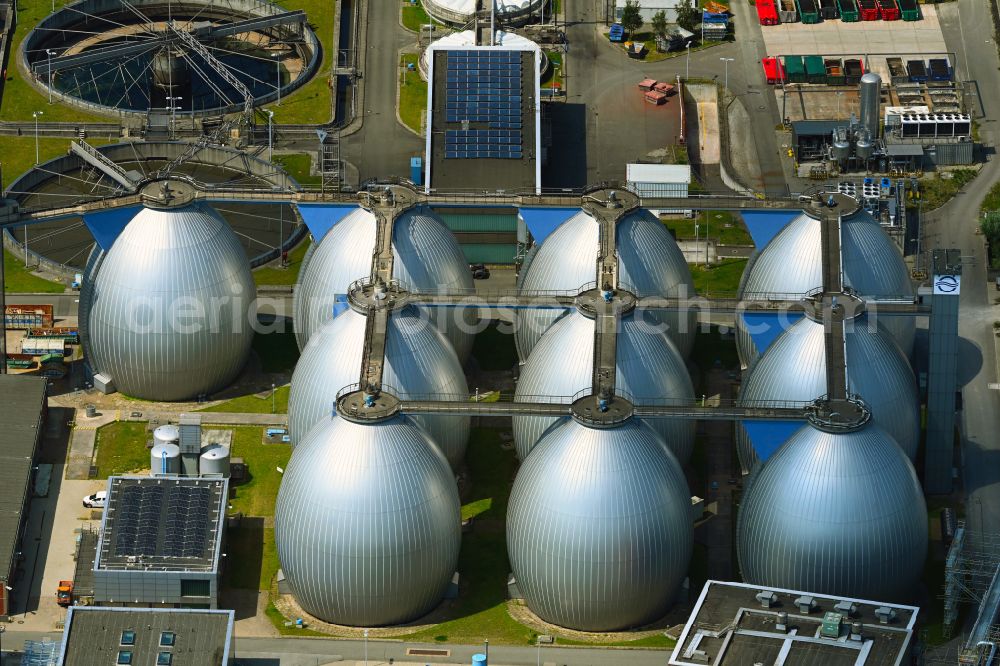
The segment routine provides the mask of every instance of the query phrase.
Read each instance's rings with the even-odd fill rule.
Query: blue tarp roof
[[[741,215],[757,249],[760,250],[792,220],[800,215],[797,211],[741,211]]]
[[[540,243],[561,224],[580,211],[580,208],[519,208],[519,215],[524,221],[529,231],[537,243]]]
[[[796,432],[804,426],[803,421],[755,421],[747,420],[742,422],[745,430],[758,457],[761,462],[765,461]]]
[[[141,205],[83,214],[83,219],[85,224],[102,250],[108,251],[114,242],[134,216],[141,210]]]
[[[759,353],[763,354],[780,334],[804,316],[802,313],[754,313],[744,312],[740,315]]]
[[[317,243],[321,240],[332,227],[352,212],[357,209],[358,205],[340,204],[308,204],[298,203],[297,207],[307,227]]]

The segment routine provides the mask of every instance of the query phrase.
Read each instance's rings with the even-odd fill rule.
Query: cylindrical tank
[[[205,446],[201,448],[199,463],[199,474],[202,476],[221,476],[227,478],[230,476],[230,451],[229,447],[214,443]]]
[[[860,122],[867,129],[872,140],[879,138],[879,116],[881,100],[881,79],[879,75],[873,72],[867,72],[860,79]]]
[[[163,443],[170,444],[178,444],[180,439],[179,432],[179,428],[173,424],[165,424],[156,428],[153,433],[154,445]]]
[[[779,294],[785,297],[803,295],[822,287],[822,224],[818,219],[804,212],[792,220],[760,251],[753,257],[744,274],[739,293],[742,298]],[[841,218],[841,253],[845,285],[863,297],[911,300],[914,293],[909,271],[898,248],[882,229],[880,223],[864,210]],[[877,321],[894,337],[906,356],[912,352],[915,329],[913,317],[883,317]],[[736,317],[736,338],[739,355],[744,367],[748,367],[761,355],[754,340],[754,332],[748,328],[743,316]],[[786,329],[790,323],[786,317],[776,315],[772,324],[757,323],[758,327],[773,326]]]
[[[398,416],[389,420],[364,425],[337,416],[318,424],[294,450],[283,475],[275,509],[275,539],[282,568],[295,597],[306,611],[325,621],[338,624],[369,627],[404,623],[423,616],[440,602],[456,569],[461,539],[461,511],[456,485],[447,462],[421,429],[406,417]]]
[[[695,292],[689,269],[682,253],[667,228],[649,210],[638,210],[624,216],[617,225],[616,232],[620,286],[640,296],[693,296]],[[599,242],[597,221],[586,211],[580,211],[553,231],[542,243],[521,280],[520,290],[526,292],[576,292],[582,288],[596,288]],[[521,360],[526,360],[545,331],[564,315],[565,311],[541,309],[516,310],[516,328],[515,339]],[[689,312],[648,311],[643,314],[652,324],[662,325],[685,357],[693,344],[697,314],[693,310]]]
[[[507,520],[507,545],[514,577],[530,609],[547,622],[581,631],[610,631],[644,625],[665,614],[688,570],[693,541],[690,494],[681,466],[652,428],[635,419],[613,428],[591,428],[566,417],[549,431],[519,469],[510,497]]]
[[[173,443],[161,443],[154,445],[150,451],[150,467],[152,475],[158,475],[167,474],[174,475],[180,473],[180,451],[178,446]]]
[[[163,90],[169,95],[176,91],[186,88],[188,83],[188,70],[182,54],[174,48],[166,47],[157,52],[153,57],[151,68],[155,85]]]
[[[914,374],[907,360],[889,334],[865,318],[845,322],[845,345],[849,391],[860,396],[872,412],[872,419],[890,434],[912,461],[916,457],[920,436],[920,400]],[[739,399],[742,404],[776,401],[812,401],[827,394],[825,331],[823,323],[804,318],[794,324],[775,341],[750,369],[742,384]],[[744,473],[755,469],[757,456],[742,425],[736,429],[738,454]]]
[[[868,129],[860,129],[856,136],[856,155],[859,160],[867,160],[871,158],[874,148],[872,140],[872,136]]]
[[[535,347],[521,371],[514,400],[529,402],[537,400],[571,402],[573,396],[592,387],[593,375],[595,322],[576,311],[566,315],[548,330]],[[621,320],[617,340],[616,387],[636,402],[660,403],[664,400],[693,401],[694,395],[693,386],[682,357],[669,336],[628,315]],[[694,440],[695,423],[691,419],[651,418],[645,421],[656,430],[679,460],[687,462]],[[556,417],[532,416],[515,416],[512,421],[515,443],[520,460],[525,459],[548,428],[556,421]]]
[[[359,381],[367,318],[352,309],[325,323],[312,338],[300,357],[292,377],[288,410],[290,439],[295,446],[315,424],[330,417],[338,391]],[[444,400],[466,400],[469,393],[462,367],[452,347],[437,328],[424,319],[416,308],[408,308],[390,314],[387,331],[383,385],[400,397],[415,396],[433,397]],[[453,466],[459,465],[464,455],[469,435],[470,417],[458,415],[422,415],[413,419],[425,429]]]
[[[370,275],[373,250],[376,242],[377,223],[373,213],[359,208],[334,225],[326,234],[301,268],[293,302],[295,331],[300,350],[304,349],[310,338],[325,322],[348,308],[346,294],[351,284]],[[443,291],[474,294],[475,290],[468,264],[454,236],[430,208],[419,206],[402,212],[394,223],[392,242],[394,259],[393,279],[406,289],[425,292]],[[424,311],[451,342],[459,358],[465,360],[471,348],[479,312],[474,308],[428,308]]]
[[[142,208],[132,219],[99,261],[88,262],[88,271],[80,297],[80,312],[87,320],[80,328],[92,372],[111,376],[118,391],[129,396],[156,401],[182,401],[213,393],[229,384],[242,369],[249,354],[254,332],[250,324],[256,290],[245,252],[227,222],[208,206],[197,204],[168,209]]]
[[[850,158],[851,146],[842,127],[833,131],[832,137],[833,141],[832,146],[832,156],[834,160],[843,165]]]
[[[487,666],[487,656],[483,653],[477,653],[472,656],[472,666]]]
[[[746,583],[836,596],[894,601],[912,597],[922,573],[928,542],[927,513],[923,494],[912,464],[889,434],[871,422],[856,431],[829,433],[806,424],[763,464],[745,491],[737,522],[738,557]]]

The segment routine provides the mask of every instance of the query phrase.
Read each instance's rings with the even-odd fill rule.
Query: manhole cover
[[[766,110],[766,106],[762,105],[761,105],[757,108],[760,110]]]

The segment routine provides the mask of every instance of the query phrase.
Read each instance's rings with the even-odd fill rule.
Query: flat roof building
[[[701,666],[708,663],[718,666],[742,666],[748,664],[808,664],[812,666],[899,666],[909,663],[912,639],[918,611],[916,607],[865,600],[842,598],[738,583],[707,581],[668,662],[671,666]]]
[[[428,48],[428,97],[425,150],[425,190],[461,190],[521,192],[541,192],[541,149],[540,94],[541,52],[536,44],[522,39],[509,44],[489,46],[433,44]]]
[[[0,619],[13,614],[12,591],[17,592],[16,575],[21,541],[28,512],[34,463],[46,410],[46,379],[41,377],[0,374],[0,470]]]
[[[233,655],[234,610],[80,607],[69,607],[57,666],[226,666]]]
[[[108,479],[106,508],[103,516],[94,567],[94,603],[100,605],[118,605],[131,604],[167,607],[217,608],[220,563],[229,480],[222,478],[135,477],[112,477]]]

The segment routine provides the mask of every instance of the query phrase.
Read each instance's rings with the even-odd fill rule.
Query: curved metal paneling
[[[304,335],[304,327],[298,326],[299,316],[305,317],[305,308],[300,304],[301,298],[301,283],[296,283],[293,288],[293,301],[292,305],[293,319],[293,328],[297,344],[299,348],[300,352],[305,348],[307,341]],[[299,268],[299,276],[303,276],[307,273],[309,264],[318,246],[317,242],[313,241],[309,245],[304,255]]]
[[[689,490],[679,463],[652,429],[634,419],[616,428],[591,429],[565,417],[545,435],[534,453],[521,465],[509,500],[507,522],[507,542],[513,573],[529,607],[545,621],[582,631],[609,631],[643,625],[664,615],[689,567],[693,538]]]
[[[89,324],[90,312],[93,302],[94,289],[93,284],[105,255],[104,250],[95,242],[89,254],[84,270],[79,294],[78,315],[78,324],[85,361],[93,374],[100,374],[100,369],[96,367],[94,354],[90,342],[90,335]]]
[[[460,504],[455,483],[446,460],[417,426],[403,416],[376,424],[359,424],[335,417],[319,423],[296,447],[283,476],[275,510],[275,538],[282,569],[297,601],[306,611],[327,622],[355,626],[379,626],[397,624],[416,619],[434,608],[443,596],[457,565],[460,543]]]
[[[666,227],[649,210],[639,210],[625,216],[618,224],[616,234],[621,285],[641,296],[650,295],[675,296],[694,294],[693,282],[683,255]],[[591,215],[582,210],[555,229],[541,245],[526,271],[520,285],[522,291],[574,291],[585,285],[595,283],[599,250],[598,225]],[[541,337],[565,312],[557,310],[519,310],[516,314],[517,347],[524,361]],[[651,319],[665,324],[671,337],[685,356],[689,353],[694,340],[696,313],[660,312],[646,314]]]
[[[228,224],[212,209],[200,204],[170,210],[144,209],[135,215],[105,255],[87,296],[88,312],[86,331],[92,366],[113,378],[117,389],[130,396],[157,401],[187,400],[218,391],[234,379],[246,362],[254,332],[251,326],[251,307],[257,291],[243,250]]]
[[[290,438],[295,445],[319,422],[332,416],[337,392],[346,386],[358,383],[360,376],[366,326],[366,318],[352,309],[325,323],[312,338],[299,359],[291,380],[288,414]],[[450,344],[432,322],[422,318],[415,307],[390,314],[387,335],[383,384],[399,392],[398,397],[433,394],[459,399],[469,393],[462,367]],[[423,427],[454,467],[461,463],[468,440],[470,424],[469,416],[416,416],[413,420]]]
[[[517,385],[515,400],[527,401],[536,400],[569,402],[572,396],[592,386],[594,343],[594,321],[576,312],[572,312],[554,325],[541,339],[522,368]],[[667,335],[642,321],[627,316],[621,322],[617,342],[617,388],[633,397],[636,402],[660,402],[665,399],[692,400],[694,395],[692,383],[680,353]],[[684,463],[689,459],[694,440],[695,421],[681,419],[657,418],[645,420],[666,442],[671,451]],[[515,443],[519,457],[524,461],[543,434],[557,419],[553,417],[529,416],[515,416],[512,421]]]
[[[893,601],[911,597],[922,574],[928,541],[926,505],[914,468],[888,433],[872,423],[863,429],[848,433],[830,434],[805,425],[762,466],[743,495],[737,526],[738,555],[744,579],[750,583],[837,596]]]
[[[780,231],[754,259],[743,279],[740,292],[742,296],[758,294],[804,294],[822,286],[821,222],[803,213]],[[870,214],[862,210],[842,220],[841,229],[842,260],[845,284],[864,296],[884,298],[912,298],[914,292],[907,268],[899,250]],[[915,326],[913,320],[903,317],[886,318],[881,323],[895,338],[906,355],[911,353]],[[738,351],[745,368],[751,366],[759,354],[743,322],[737,317],[736,335]]]
[[[907,360],[889,334],[865,320],[846,323],[846,352],[849,390],[862,398],[871,410],[873,420],[890,434],[912,461],[916,456],[920,435],[920,402],[914,374]],[[747,374],[740,391],[740,402],[773,401],[809,401],[827,394],[827,386],[824,324],[803,318],[794,324],[775,341]],[[743,427],[737,427],[737,442],[740,461],[745,473],[753,469],[758,459]]]
[[[360,208],[348,215],[329,230],[301,271],[296,293],[294,318],[297,339],[302,350],[310,338],[327,320],[333,318],[335,306],[344,307],[343,298],[352,282],[370,276],[372,256],[376,241],[376,220],[372,213]],[[394,264],[393,277],[405,288],[422,291],[474,292],[474,286],[468,265],[454,237],[438,217],[427,207],[420,206],[401,213],[394,226],[393,235]],[[427,311],[452,344],[461,359],[466,358],[471,348],[477,317],[476,309],[432,308]]]

